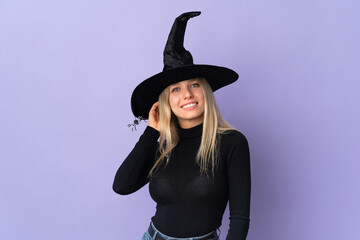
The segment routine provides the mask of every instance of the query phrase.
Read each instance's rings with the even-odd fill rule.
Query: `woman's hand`
[[[158,105],[159,107],[159,102],[155,102],[157,103],[154,103],[150,110],[149,115],[148,122],[148,126],[152,127],[158,131],[160,132],[160,117],[159,110]]]

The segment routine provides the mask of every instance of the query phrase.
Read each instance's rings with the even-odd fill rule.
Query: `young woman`
[[[224,211],[228,201],[230,209],[230,226],[226,240],[237,240],[246,239],[249,225],[250,193],[250,161],[248,144],[244,135],[230,126],[221,115],[216,105],[213,94],[214,91],[237,80],[238,76],[235,72],[227,68],[209,65],[193,65],[191,54],[182,47],[185,28],[189,18],[199,15],[197,11],[183,14],[176,19],[169,37],[164,53],[164,60],[165,66],[162,72],[144,81],[134,90],[132,97],[132,109],[135,116],[144,119],[148,119],[148,125],[138,142],[117,171],[113,186],[114,191],[123,195],[133,193],[149,182],[149,188],[151,196],[157,203],[156,212],[152,219],[148,230],[143,236],[142,240],[187,239],[199,240],[220,239],[217,230],[220,226]]]

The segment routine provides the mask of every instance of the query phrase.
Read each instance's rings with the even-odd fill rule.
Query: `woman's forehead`
[[[192,82],[197,81],[200,79],[198,78],[193,78],[191,79],[185,80],[169,85],[172,86],[184,84],[187,84]]]

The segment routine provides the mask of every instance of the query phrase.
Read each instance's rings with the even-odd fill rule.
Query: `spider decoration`
[[[127,125],[128,127],[132,127],[132,131],[134,131],[135,128],[135,132],[136,130],[137,132],[136,125],[140,125],[139,124],[142,120],[146,122],[146,120],[141,116],[137,118],[134,119],[136,120],[132,121],[134,122]]]

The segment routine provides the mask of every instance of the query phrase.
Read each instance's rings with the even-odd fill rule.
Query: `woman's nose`
[[[191,89],[187,88],[186,87],[183,93],[183,97],[186,98],[192,98],[193,96]]]

